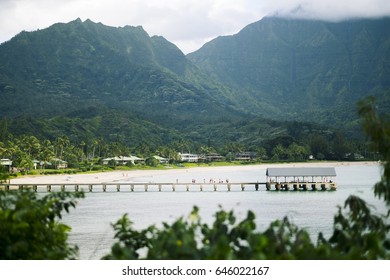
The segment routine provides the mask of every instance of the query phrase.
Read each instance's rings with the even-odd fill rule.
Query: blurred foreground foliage
[[[355,196],[350,196],[345,203],[344,209],[340,208],[334,220],[334,228],[333,235],[327,240],[320,233],[317,243],[313,243],[307,231],[299,228],[286,218],[272,222],[270,226],[263,232],[256,231],[255,214],[248,210],[247,217],[238,222],[232,210],[228,212],[221,209],[216,213],[214,222],[210,225],[203,223],[198,213],[199,209],[195,207],[187,219],[180,218],[171,224],[164,223],[162,229],[152,226],[139,231],[133,228],[132,223],[126,215],[114,224],[115,236],[120,241],[113,245],[111,253],[103,259],[179,259],[183,260],[228,259],[296,259],[300,260],[323,259],[390,259],[390,253],[389,224],[385,223],[384,217],[372,214],[367,204],[361,199]]]
[[[74,259],[78,257],[78,250],[77,246],[72,246],[68,244],[68,234],[71,228],[68,226],[59,222],[62,217],[62,211],[69,212],[70,208],[74,208],[78,198],[84,197],[84,193],[64,193],[66,192],[51,193],[43,196],[28,190],[23,191],[0,191],[0,259],[27,260],[39,260]]]
[[[372,149],[380,154],[383,160],[383,173],[381,179],[374,187],[374,192],[377,197],[384,199],[388,206],[390,206],[390,122],[389,115],[379,116],[376,109],[375,100],[373,97],[368,97],[358,103],[358,111],[363,120],[363,127],[367,136],[369,137],[371,141]]]

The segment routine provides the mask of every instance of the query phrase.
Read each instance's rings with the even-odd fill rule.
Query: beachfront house
[[[45,161],[33,160],[34,169],[37,169],[39,165],[40,170],[41,169],[44,168],[46,166],[50,166],[53,164],[50,162]]]
[[[5,167],[9,170],[11,170],[12,162],[10,159],[0,159],[0,165]]]
[[[58,158],[53,158],[51,161],[54,165],[56,169],[66,169],[68,167],[68,163],[65,161]]]
[[[249,161],[257,159],[256,158],[256,154],[257,156],[256,152],[240,152],[242,153],[237,153],[235,156],[235,160],[240,161]]]
[[[195,154],[185,153],[179,153],[180,160],[183,162],[198,162],[199,160],[199,155]]]
[[[155,155],[154,158],[158,160],[160,164],[167,164],[169,163],[169,159]]]
[[[110,161],[115,161],[115,164],[118,165],[125,165],[129,164],[129,163],[134,165],[134,164],[143,162],[144,160],[144,159],[134,156],[128,156],[130,157],[124,156],[120,156],[118,157],[112,157],[103,159],[103,161],[102,161],[104,165],[108,165]]]
[[[210,154],[206,154],[204,157],[205,160],[208,161],[223,161],[224,159],[224,157],[216,153],[208,153]]]

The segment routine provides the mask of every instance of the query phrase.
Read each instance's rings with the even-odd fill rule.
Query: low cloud
[[[262,1],[261,9],[270,11],[269,15],[287,16],[295,18],[318,19],[332,21],[338,21],[356,18],[367,18],[389,16],[390,14],[390,1],[386,0],[319,0],[315,1],[311,0],[274,0],[269,3]]]

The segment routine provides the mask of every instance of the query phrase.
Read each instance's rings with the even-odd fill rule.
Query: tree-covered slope
[[[186,143],[186,151],[198,149],[202,146],[223,147],[238,145],[243,150],[255,150],[262,145],[270,152],[278,143],[286,147],[296,142],[307,142],[309,138],[304,135],[316,134],[331,142],[336,134],[328,131],[328,127],[294,122],[270,121],[268,117],[297,117],[312,111],[310,122],[321,121],[318,116],[322,114],[331,115],[330,110],[336,106],[345,106],[345,97],[334,100],[322,91],[323,85],[334,87],[333,83],[328,84],[321,78],[318,82],[320,95],[311,94],[305,83],[316,83],[314,72],[321,77],[323,70],[312,70],[316,64],[308,57],[303,65],[300,60],[307,54],[300,50],[305,45],[301,42],[292,61],[290,46],[282,39],[281,33],[290,34],[282,25],[290,21],[268,22],[276,30],[270,35],[268,26],[257,23],[249,26],[237,35],[212,41],[199,51],[187,57],[173,44],[162,37],[155,36],[151,37],[140,27],[110,27],[87,20],[83,22],[79,19],[71,22],[55,24],[48,28],[32,32],[22,32],[7,42],[0,45],[0,136],[4,141],[6,134],[23,135],[33,135],[41,139],[52,139],[66,135],[73,143],[92,142],[98,138],[132,147],[145,145],[153,147],[175,143]],[[351,109],[343,111],[347,117],[356,105],[347,102]],[[264,30],[261,36],[253,36],[253,32],[260,28]],[[286,52],[285,57],[273,53],[282,50]],[[385,86],[387,79],[383,77],[379,78]],[[303,40],[290,38],[297,44]],[[193,59],[197,66],[187,58]]]
[[[66,24],[56,24],[46,29],[33,32],[22,32],[9,41],[0,45],[0,92],[1,100],[0,109],[2,116],[13,117],[18,115],[45,116],[68,115],[93,106],[115,109],[143,115],[154,121],[162,121],[161,116],[174,119],[192,118],[202,112],[206,113],[211,117],[223,112],[226,105],[218,101],[221,96],[218,89],[208,82],[176,46],[161,37],[151,37],[140,27],[113,28],[88,21],[77,20]]]
[[[206,44],[199,50],[186,56],[200,68],[229,86],[235,88],[236,96],[249,110],[278,118],[304,120],[309,119],[316,122],[346,126],[353,125],[356,118],[356,101],[370,94],[376,96],[385,109],[390,109],[390,19],[355,20],[336,23],[318,21],[276,18],[265,18],[246,27],[236,35],[217,38]]]

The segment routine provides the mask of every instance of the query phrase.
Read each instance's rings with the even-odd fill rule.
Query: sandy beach
[[[29,176],[24,176],[19,178],[11,179],[11,184],[23,184],[27,183],[32,184],[36,183],[39,184],[84,183],[105,183],[123,180],[123,179],[130,180],[133,178],[159,175],[164,174],[179,175],[185,173],[190,174],[210,170],[220,171],[227,172],[225,171],[252,170],[265,170],[270,167],[332,167],[354,165],[380,165],[380,163],[371,161],[369,162],[316,162],[294,163],[262,164],[235,166],[209,167],[199,167],[175,169],[157,170],[139,170],[117,171],[102,172],[86,174],[76,174]]]

